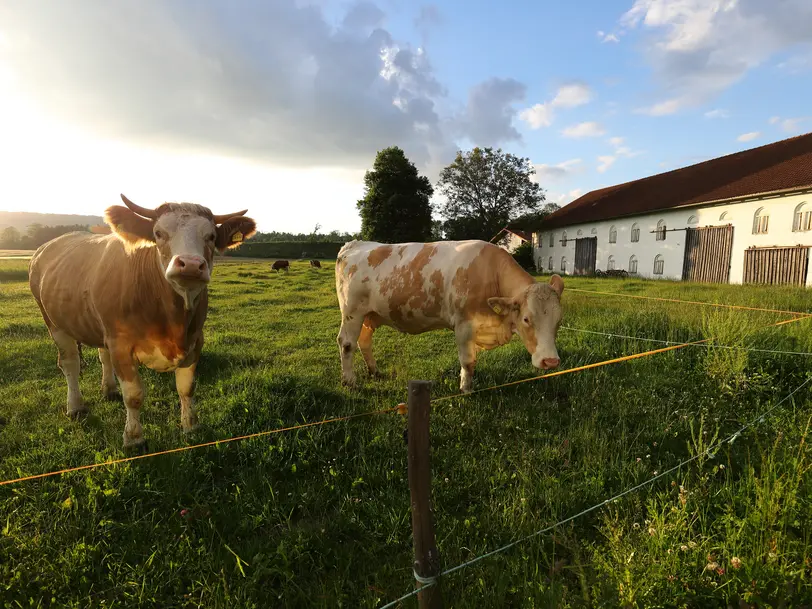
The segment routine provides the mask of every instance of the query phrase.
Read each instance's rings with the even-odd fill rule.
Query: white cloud
[[[598,31],[597,34],[598,38],[604,43],[612,42],[617,43],[619,42],[619,38],[616,34],[612,33],[607,33],[603,31]]]
[[[572,82],[563,85],[559,88],[551,101],[543,103],[538,103],[519,112],[519,118],[525,122],[532,130],[550,126],[554,120],[554,108],[573,108],[589,103],[592,98],[592,89],[584,83],[578,82]]]
[[[650,116],[661,116],[670,115],[675,113],[688,104],[688,99],[683,97],[681,98],[674,98],[653,105],[653,106],[642,108],[636,110],[637,113],[646,114]]]
[[[547,197],[548,201],[555,203],[561,206],[565,205],[580,197],[583,193],[583,189],[574,189],[566,193],[549,193]]]
[[[620,147],[624,142],[624,138],[622,137],[613,137],[608,140],[611,145],[615,147]]]
[[[547,127],[551,125],[553,121],[553,111],[549,104],[536,104],[519,112],[519,118],[527,123],[533,129],[538,129],[542,127]]]
[[[583,190],[579,188],[571,190],[568,194],[569,196],[572,200],[579,198],[583,193]]]
[[[738,136],[737,141],[742,142],[749,142],[756,139],[760,137],[761,133],[759,132],[748,132]]]
[[[797,134],[802,132],[803,128],[799,125],[809,119],[800,117],[798,118],[791,118],[781,121],[781,128],[786,132],[792,134]]]
[[[561,133],[566,137],[572,138],[595,137],[600,136],[605,134],[605,128],[597,122],[584,122],[565,128]]]
[[[781,119],[779,116],[773,116],[768,121],[770,125],[774,125],[778,123]]]
[[[603,173],[607,171],[615,162],[617,160],[615,156],[607,155],[598,157],[599,164],[597,168],[597,172]]]
[[[812,41],[812,2],[806,0],[654,0],[635,0],[632,8],[621,17],[620,26],[629,30],[644,28],[652,34],[644,43],[642,53],[652,67],[655,77],[669,100],[681,100],[668,109],[674,111],[703,103],[713,98],[743,77],[749,70],[762,64],[778,53]]]
[[[715,109],[705,113],[704,116],[709,119],[713,119],[720,118],[724,119],[729,118],[730,115],[728,111],[724,109]]]
[[[552,181],[559,180],[572,175],[580,168],[582,161],[579,157],[575,159],[571,159],[555,165],[541,164],[535,164],[536,177],[538,182],[547,181]]]
[[[556,95],[550,104],[553,106],[570,108],[586,104],[592,99],[592,92],[589,86],[583,83],[570,83],[560,87]]]

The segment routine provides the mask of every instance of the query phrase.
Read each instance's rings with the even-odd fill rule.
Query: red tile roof
[[[561,227],[578,223],[591,222],[673,208],[778,191],[812,187],[812,132],[799,136],[637,180],[589,192],[547,217],[542,223],[542,229]]]

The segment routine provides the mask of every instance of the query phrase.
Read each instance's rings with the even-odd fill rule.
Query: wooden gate
[[[745,249],[743,283],[805,285],[809,262],[809,246],[793,246],[791,247],[779,247],[749,248]]]
[[[597,237],[590,237],[588,238],[577,238],[576,241],[574,271],[574,275],[591,275],[595,273],[597,248]]]
[[[733,236],[733,225],[716,227],[686,228],[686,234],[682,279],[686,281],[718,283],[729,283]]]

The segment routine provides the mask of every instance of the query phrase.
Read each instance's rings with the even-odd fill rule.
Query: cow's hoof
[[[125,439],[124,445],[124,449],[125,453],[129,456],[143,455],[148,452],[148,445],[145,439],[141,438],[137,440],[129,440]]]
[[[201,427],[199,423],[195,422],[196,423],[186,426],[182,426],[182,434],[187,435],[193,434],[200,430]]]
[[[385,378],[385,375],[377,369],[373,369],[375,370],[368,370],[368,374],[370,378],[378,380],[381,379]]]
[[[106,387],[102,387],[102,395],[105,400],[112,401],[122,401],[122,396],[120,392],[117,388],[113,389],[109,389]]]
[[[350,388],[355,388],[357,384],[355,378],[349,379],[343,378],[341,382],[342,386]]]
[[[69,418],[76,420],[83,417],[89,413],[89,410],[86,405],[83,404],[79,406],[72,409],[68,409],[66,413]]]

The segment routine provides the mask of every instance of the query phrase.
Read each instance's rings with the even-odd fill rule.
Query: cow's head
[[[555,342],[562,315],[560,299],[564,288],[563,281],[559,275],[554,274],[548,283],[535,283],[529,286],[517,296],[512,298],[492,297],[488,299],[488,304],[493,311],[502,316],[510,316],[513,330],[519,335],[532,357],[532,362],[535,367],[546,370],[557,367],[560,361]]]
[[[140,247],[156,247],[158,258],[166,279],[178,293],[182,295],[188,305],[210,280],[215,249],[221,252],[237,246],[256,233],[256,225],[253,219],[243,216],[248,210],[222,215],[215,215],[206,207],[189,203],[165,203],[154,209],[147,209],[133,203],[122,194],[121,198],[127,207],[111,206],[105,211],[105,221],[130,251]]]

